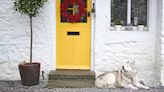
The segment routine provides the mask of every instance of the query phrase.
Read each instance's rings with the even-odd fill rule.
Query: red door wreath
[[[85,10],[85,2],[84,4],[83,0],[64,0],[62,3],[60,9],[61,7],[61,14],[67,21],[72,22],[80,22],[82,16],[83,17],[84,16],[86,11]],[[78,10],[79,12],[74,14],[70,14],[68,11],[69,6],[75,6],[73,5],[78,5]]]

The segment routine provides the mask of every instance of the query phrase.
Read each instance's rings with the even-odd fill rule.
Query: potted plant
[[[35,17],[39,14],[40,8],[42,8],[48,0],[14,0],[14,9],[22,14],[24,14],[28,16],[30,21],[30,30],[31,34],[30,38],[31,36],[30,43],[30,62],[28,63],[21,63],[18,65],[21,77],[22,83],[23,85],[30,86],[39,84],[40,68],[40,63],[34,62],[32,62],[32,58],[33,54],[32,50],[33,46],[33,29],[32,25],[33,21],[33,17]]]
[[[138,29],[139,31],[143,31],[144,29],[144,22],[140,21],[138,24]]]
[[[116,20],[115,23],[115,27],[116,31],[120,31],[122,26],[122,24],[121,20]]]

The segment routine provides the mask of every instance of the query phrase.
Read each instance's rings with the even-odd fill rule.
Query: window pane
[[[111,23],[112,21],[111,25],[113,26],[118,24],[125,25],[127,24],[127,0],[110,0],[112,1],[111,4],[112,5],[111,9],[112,7],[111,12]]]
[[[127,10],[128,0],[111,0],[111,24],[112,26],[120,24],[124,26],[128,25],[127,24]],[[131,23],[133,26],[142,25],[147,26],[147,0],[131,0]]]
[[[132,12],[131,10],[132,16],[132,25],[142,25],[140,24],[147,26],[147,0],[132,0]]]

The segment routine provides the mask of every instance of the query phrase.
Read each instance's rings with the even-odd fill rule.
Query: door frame
[[[52,16],[51,16],[53,20],[52,21],[52,32],[53,30],[52,35],[52,40],[53,38],[52,47],[52,54],[53,58],[52,56],[52,61],[51,61],[54,68],[53,70],[56,70],[56,63],[57,65],[56,60],[57,60],[56,57],[57,57],[56,52],[57,54],[56,48],[57,50],[56,42],[57,38],[56,40],[56,34],[57,36],[56,31],[57,31],[56,24],[56,0],[52,0],[50,4],[51,6],[52,15],[51,13]],[[91,26],[90,24],[91,28],[90,26],[91,30],[90,28],[91,34],[90,36],[91,40],[91,44],[90,48],[91,46],[91,50],[90,53],[91,51],[90,56],[90,67],[91,67],[90,71],[95,71],[95,53],[94,55],[95,50],[95,46],[94,43],[95,45],[94,39],[95,41],[95,22],[96,24],[95,18],[95,14],[91,13]],[[91,0],[91,10],[93,6],[92,4],[94,3],[96,6],[96,2],[95,1],[97,0]]]

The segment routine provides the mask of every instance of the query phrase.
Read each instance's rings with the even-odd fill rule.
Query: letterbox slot
[[[80,35],[80,32],[67,32],[67,35],[77,36]]]

